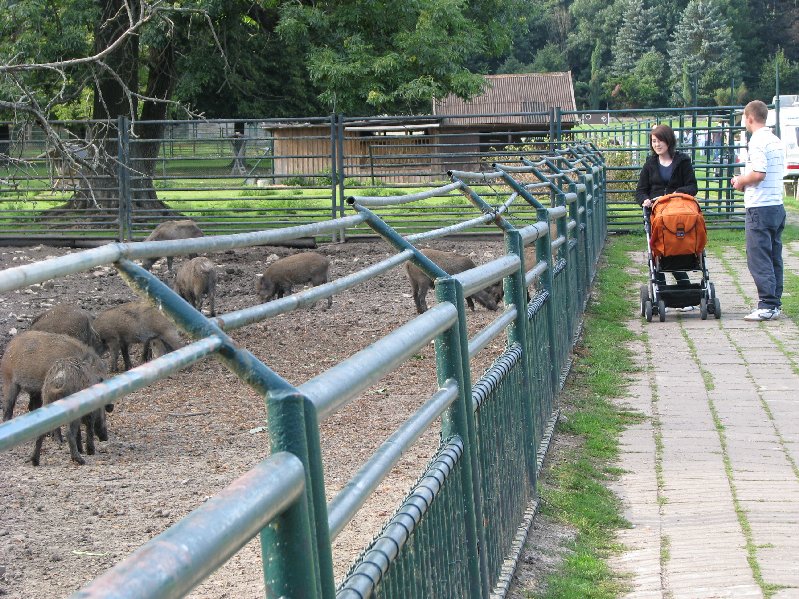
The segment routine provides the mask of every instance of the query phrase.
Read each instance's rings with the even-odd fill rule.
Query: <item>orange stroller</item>
[[[705,246],[707,239],[705,222],[699,204],[693,196],[680,193],[673,193],[657,198],[651,208],[644,208],[643,213],[647,242],[647,255],[649,270],[649,284],[640,287],[641,314],[650,323],[655,313],[661,322],[665,321],[667,308],[685,308],[699,306],[701,320],[707,319],[708,314],[713,314],[717,320],[721,315],[721,307],[706,266]],[[685,273],[672,285],[666,285],[665,273]],[[687,272],[701,272],[701,281],[692,282]]]

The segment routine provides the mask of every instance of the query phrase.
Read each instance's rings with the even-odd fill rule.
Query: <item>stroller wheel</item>
[[[645,316],[645,305],[649,298],[649,292],[648,285],[641,285],[640,290],[640,298],[641,312],[641,316]]]
[[[653,306],[651,300],[647,299],[644,305],[644,315],[647,321],[651,323],[653,315]]]
[[[716,297],[714,284],[712,282],[708,282],[707,289],[708,287],[708,296],[710,301],[711,301]]]
[[[702,320],[706,320],[708,316],[708,302],[706,298],[702,297],[700,301],[700,317]]]
[[[658,306],[657,304],[659,318],[660,322],[664,322],[666,318],[666,308],[664,300],[662,300],[662,299],[658,301]]]
[[[721,315],[721,310],[720,301],[717,297],[713,297],[713,312],[715,319],[720,319]]]

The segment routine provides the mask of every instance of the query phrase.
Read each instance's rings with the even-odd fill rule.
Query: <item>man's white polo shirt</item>
[[[785,147],[782,141],[767,127],[762,127],[753,133],[748,145],[748,155],[746,165],[746,174],[753,171],[767,174],[765,178],[756,185],[748,185],[744,192],[744,202],[746,208],[779,205],[783,203],[783,190],[782,177],[785,170]]]

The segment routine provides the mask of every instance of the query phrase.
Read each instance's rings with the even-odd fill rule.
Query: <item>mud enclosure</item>
[[[0,595],[23,598],[64,597],[73,592],[159,534],[270,454],[265,402],[216,359],[208,359],[118,402],[108,419],[109,438],[81,467],[71,462],[67,446],[46,438],[39,468],[30,465],[31,442],[0,455]],[[270,319],[232,332],[232,338],[295,386],[335,365],[417,316],[404,270],[400,267],[334,297],[331,310],[321,301],[315,307]],[[392,432],[437,389],[433,344],[320,425],[329,501]],[[33,317],[56,303],[70,302],[94,313],[137,298],[110,266],[93,270],[0,296],[0,352],[14,334],[27,329]],[[333,554],[337,582],[391,514],[423,470],[438,444],[437,427],[424,433],[334,543]],[[208,255],[218,267],[217,310],[223,313],[258,304],[253,278],[275,257],[297,252],[288,248],[263,246]],[[256,538],[189,596],[208,598],[263,597],[260,546]],[[350,241],[343,244],[323,244],[316,250],[331,258],[331,279],[336,279],[393,255],[394,250],[381,241]],[[480,264],[502,255],[502,241],[498,239],[438,241],[424,246],[461,252]],[[33,248],[0,248],[0,269],[11,267],[74,251],[40,246]],[[504,348],[504,339],[497,339],[474,360],[472,376],[475,381]],[[470,335],[485,326],[495,314],[479,306],[469,316]],[[171,283],[164,259],[153,268],[156,274]],[[16,416],[28,409],[26,396],[17,401]],[[132,352],[136,366],[141,351],[139,346]],[[431,290],[428,305],[436,303]]]

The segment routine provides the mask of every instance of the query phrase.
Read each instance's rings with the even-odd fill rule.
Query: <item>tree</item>
[[[506,26],[516,2],[487,1],[466,3],[461,0],[391,1],[354,0],[344,3],[331,0],[310,5],[286,2],[281,8],[281,18],[276,30],[284,41],[307,48],[305,60],[311,83],[320,90],[319,99],[330,110],[342,112],[414,112],[429,109],[432,99],[451,93],[469,98],[482,90],[484,79],[469,69],[469,65],[485,57],[497,57],[510,50],[510,38]]]
[[[770,103],[776,91],[776,67],[779,66],[780,88],[780,94],[799,94],[799,61],[792,61],[786,57],[784,50],[780,48],[771,56],[764,60],[761,67],[758,71],[761,75],[757,86],[753,91],[754,97]]]
[[[567,71],[569,67],[565,54],[558,46],[553,43],[549,43],[537,52],[531,65],[531,72],[554,72]]]
[[[114,210],[118,202],[116,128],[118,116],[130,119],[132,139],[130,164],[138,179],[133,199],[164,211],[150,180],[168,116],[198,115],[196,110],[227,117],[324,114],[332,110],[358,113],[430,110],[431,99],[455,92],[465,98],[480,92],[484,78],[468,69],[469,61],[502,55],[510,47],[510,23],[521,0],[421,0],[368,0],[303,2],[279,0],[254,4],[246,0],[191,0],[167,5],[155,0],[51,0],[46,4],[22,1],[11,3],[8,11],[0,11],[0,111],[37,122],[60,157],[75,164],[85,183],[72,201],[73,207],[94,206]],[[92,160],[79,157],[49,122],[58,112],[90,117],[97,122],[90,131],[73,134],[75,140],[86,138],[84,156],[91,150]],[[75,114],[75,106],[91,106],[91,114]]]
[[[691,0],[684,11],[669,45],[669,61],[671,69],[671,82],[680,99],[688,103],[687,99],[692,97],[692,88],[696,89],[699,104],[711,101],[712,95],[716,89],[725,85],[729,86],[731,79],[740,79],[741,68],[739,51],[735,42],[732,38],[730,27],[722,14],[717,0]]]
[[[537,53],[549,43],[553,43],[550,34],[553,28],[552,19],[551,0],[534,0],[536,1],[523,2],[510,23],[510,47],[507,53],[502,53],[494,58],[483,62],[471,62],[471,68],[477,72],[498,73],[523,73],[532,72],[532,64]]]
[[[611,50],[618,31],[619,24],[622,19],[623,5],[620,1],[609,3],[602,0],[574,0],[569,7],[573,27],[566,40],[566,45],[569,63],[578,80],[589,81],[591,76],[591,56],[599,46],[601,62],[607,65],[612,63],[612,55]]]
[[[656,8],[646,8],[643,0],[628,0],[624,13],[622,24],[612,48],[613,58],[613,72],[617,75],[629,74],[644,54],[660,46],[664,38],[664,31],[657,12]]]
[[[591,57],[591,76],[588,87],[588,103],[589,109],[594,110],[599,109],[600,105],[602,89],[602,81],[603,83],[601,64],[601,49],[598,43],[595,47]]]
[[[666,73],[667,67],[663,55],[654,50],[643,54],[627,74],[610,80],[614,86],[615,102],[623,106],[638,108],[643,107],[656,107],[664,105],[667,101],[670,89],[662,84],[667,78]]]

